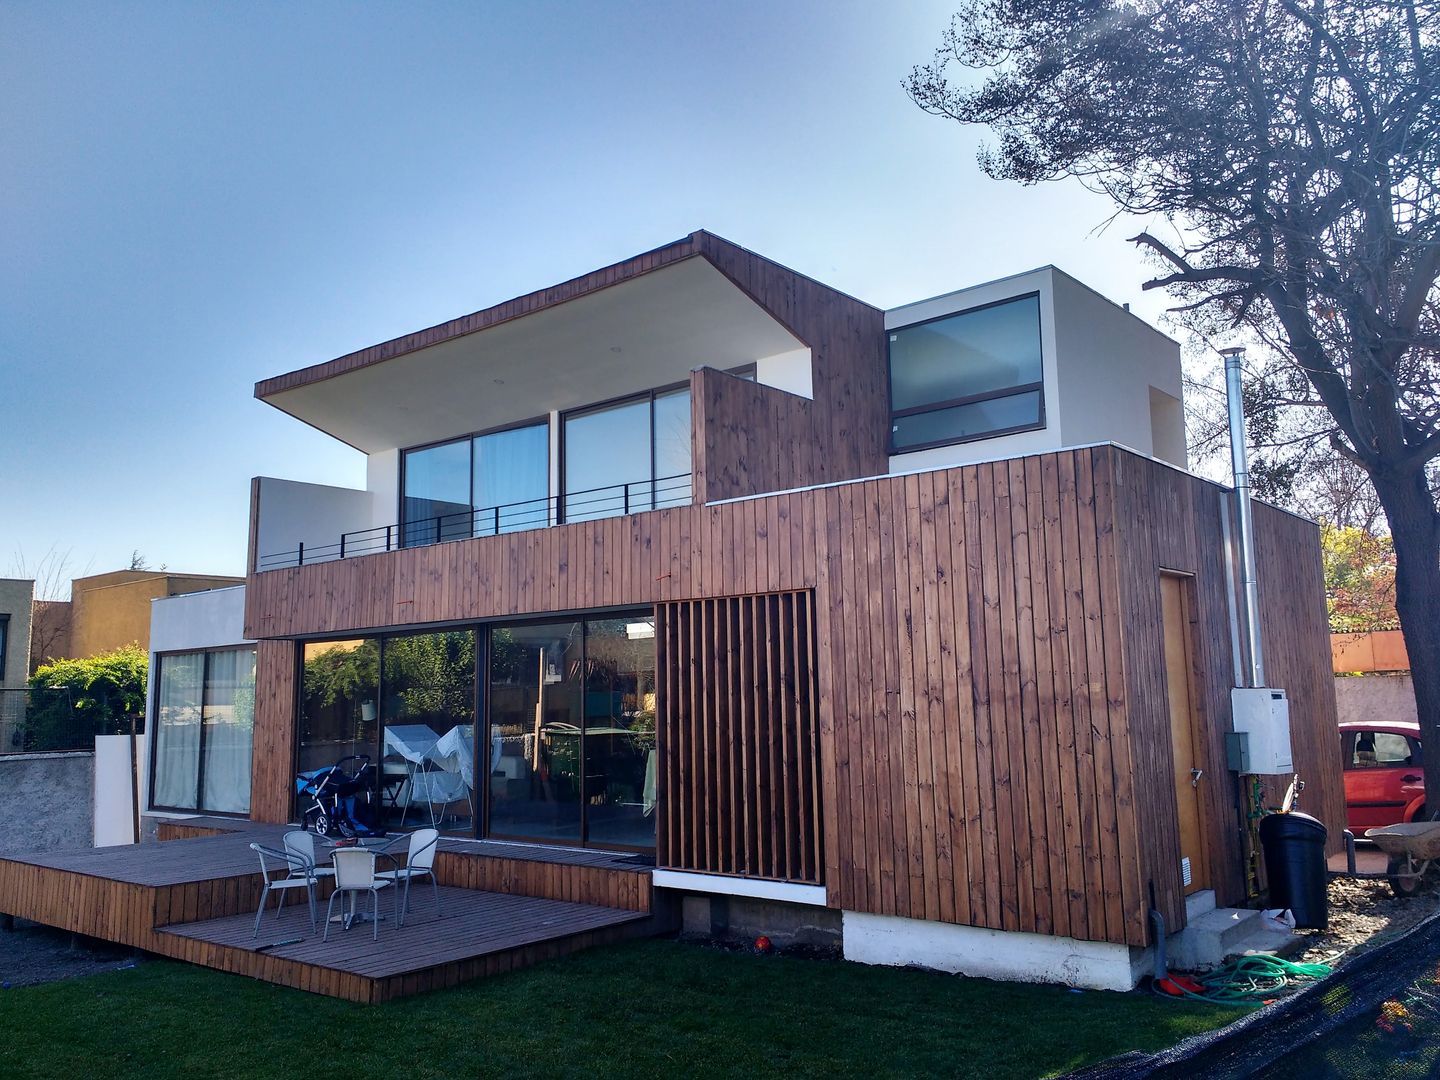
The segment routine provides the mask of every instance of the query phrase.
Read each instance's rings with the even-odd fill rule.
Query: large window
[[[653,617],[648,613],[637,616],[498,626],[492,630],[488,692],[490,735],[489,836],[647,850],[654,847],[657,770],[655,732],[655,638]]]
[[[402,543],[413,546],[542,526],[549,523],[549,423],[542,421],[408,451],[404,455]]]
[[[476,802],[474,791],[476,632],[466,629],[311,643],[304,645],[297,773],[310,775],[335,765],[357,781],[343,806],[349,825],[371,829],[427,826],[472,833]],[[313,827],[319,810],[331,811],[303,790],[297,798],[297,816]]]
[[[892,419],[892,451],[898,453],[1044,427],[1044,409],[1039,297],[1032,295],[894,330],[889,335],[890,384]]]
[[[689,388],[682,387],[652,393],[565,415],[564,423],[565,477],[565,522],[576,522],[689,503],[691,494],[691,424]]]
[[[255,648],[245,648],[161,655],[158,663],[151,777],[151,803],[155,808],[233,814],[249,813],[255,691]]]

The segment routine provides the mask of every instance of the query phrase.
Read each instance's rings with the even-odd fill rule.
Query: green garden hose
[[[1198,993],[1178,986],[1185,998],[1218,1004],[1259,1006],[1293,982],[1303,980],[1317,980],[1330,974],[1333,968],[1327,963],[1296,963],[1266,954],[1256,954],[1237,958],[1196,980],[1204,989]]]

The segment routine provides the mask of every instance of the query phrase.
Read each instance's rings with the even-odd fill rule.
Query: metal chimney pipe
[[[1241,553],[1242,585],[1242,602],[1248,663],[1247,685],[1251,687],[1265,687],[1265,681],[1260,621],[1251,491],[1246,448],[1241,376],[1244,347],[1235,347],[1221,350],[1224,357],[1233,475]]]

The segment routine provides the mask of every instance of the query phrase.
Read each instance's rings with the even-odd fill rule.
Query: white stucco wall
[[[1165,430],[1159,447],[1154,437],[1157,418],[1152,413],[1151,387],[1178,403],[1183,399],[1179,345],[1144,322],[1075,279],[1059,271],[1050,272],[1054,300],[1059,379],[1055,399],[1060,414],[1065,446],[1113,441],[1184,467],[1183,415],[1177,414],[1180,459],[1175,461],[1177,432]]]
[[[288,552],[291,566],[299,544],[303,542],[307,550],[306,560],[336,557],[331,548],[339,543],[342,533],[370,529],[377,524],[393,524],[393,502],[382,513],[378,510],[376,496],[369,491],[305,483],[262,476],[260,483],[256,556],[261,570],[268,567],[264,557]],[[288,565],[284,561],[273,565]]]
[[[372,500],[370,527],[379,528],[398,523],[400,519],[399,496],[400,450],[387,450],[372,453],[367,456],[366,471],[366,488]]]
[[[756,359],[756,382],[813,400],[813,368],[812,353],[807,347]]]

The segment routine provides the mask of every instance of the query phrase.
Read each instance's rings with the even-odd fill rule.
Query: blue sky
[[[1051,262],[1154,320],[1164,298],[1139,292],[1146,272],[1122,222],[1102,231],[1108,204],[1070,183],[1029,189],[984,178],[973,155],[985,133],[923,115],[899,88],[911,65],[928,59],[950,15],[947,3],[764,3],[54,4],[10,0],[0,7],[0,534],[0,576],[33,566],[48,552],[68,553],[73,574],[124,567],[133,551],[183,572],[241,573],[251,475],[363,487],[361,456],[253,399],[253,382],[502,301],[706,228],[870,302],[888,307]]]

